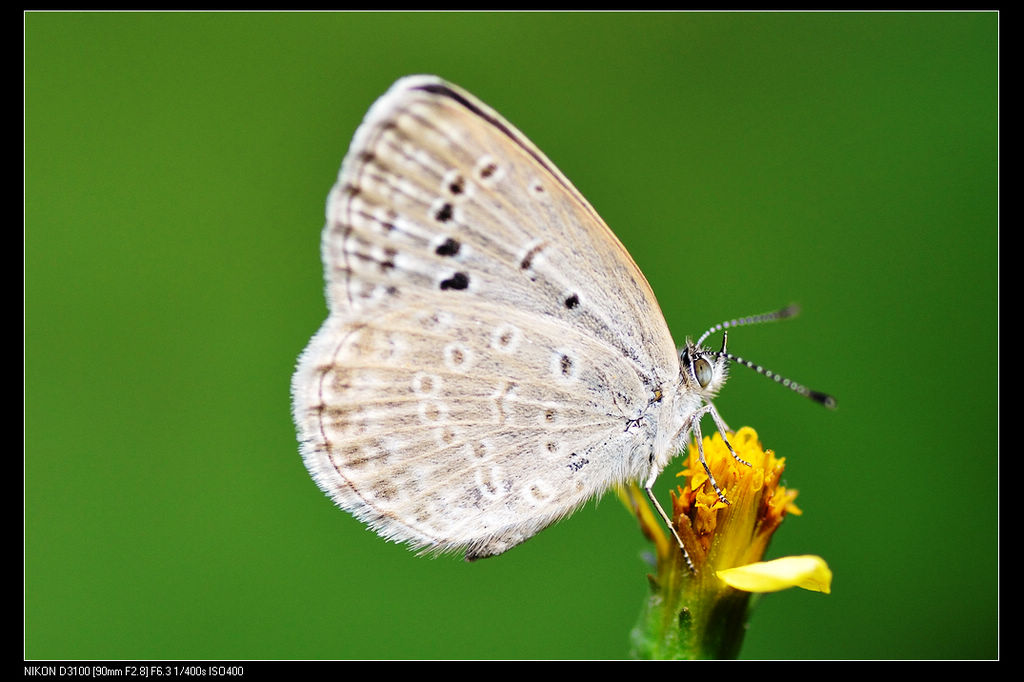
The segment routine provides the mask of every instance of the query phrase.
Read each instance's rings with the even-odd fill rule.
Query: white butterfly
[[[386,538],[435,551],[464,550],[468,559],[499,555],[618,483],[638,480],[648,489],[708,413],[724,433],[726,427],[710,402],[726,378],[727,357],[689,342],[680,356],[649,284],[618,239],[566,177],[517,129],[472,95],[434,76],[404,77],[373,105],[356,133],[328,202],[322,242],[330,314],[301,357],[293,382],[294,413],[306,466],[328,496]]]

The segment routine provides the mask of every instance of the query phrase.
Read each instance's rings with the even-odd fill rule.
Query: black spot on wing
[[[458,272],[448,279],[444,280],[440,283],[440,289],[445,290],[465,290],[469,285],[469,276],[462,272]]]
[[[435,251],[436,255],[447,256],[454,256],[459,252],[461,245],[457,240],[448,237]]]

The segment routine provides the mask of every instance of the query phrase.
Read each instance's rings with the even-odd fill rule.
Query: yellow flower
[[[681,475],[689,480],[672,492],[672,520],[693,566],[692,571],[677,544],[649,508],[642,492],[634,485],[619,493],[636,515],[645,535],[655,543],[657,576],[650,576],[652,594],[638,628],[634,632],[634,654],[644,657],[733,657],[739,650],[751,593],[776,591],[794,586],[829,593],[832,573],[820,556],[789,557],[769,562],[761,561],[773,534],[787,515],[803,513],[794,503],[797,492],[780,484],[786,461],[762,447],[754,430],[746,427],[727,437],[737,456],[751,466],[738,462],[719,433],[702,441],[705,461],[728,504],[723,501],[700,461],[697,447],[692,443]]]

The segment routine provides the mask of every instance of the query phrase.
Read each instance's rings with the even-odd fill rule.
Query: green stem
[[[683,567],[683,572],[665,571],[661,581],[651,578],[652,593],[648,598],[638,623],[631,634],[633,658],[686,660],[705,659],[733,659],[738,656],[745,633],[751,595],[725,586],[712,576],[693,576]]]

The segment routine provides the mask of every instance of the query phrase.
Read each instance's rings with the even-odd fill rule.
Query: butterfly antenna
[[[830,409],[834,409],[838,406],[835,397],[828,394],[810,389],[762,366],[729,353],[726,349],[727,339],[727,332],[729,328],[779,320],[795,316],[799,313],[799,306],[794,303],[785,308],[775,311],[724,322],[714,326],[704,333],[697,342],[698,347],[709,335],[718,331],[723,331],[723,343],[720,351],[712,351],[711,354],[717,357],[725,357],[731,362],[743,365],[795,392]]]
[[[835,397],[829,394],[813,390],[772,371],[762,366],[734,355],[724,351],[713,351],[712,354],[719,357],[726,357],[732,362],[743,365],[805,397],[830,409],[834,409],[838,406]]]
[[[782,309],[762,314],[726,321],[718,324],[712,327],[702,334],[697,341],[696,345],[700,346],[705,339],[712,334],[729,328],[769,322],[788,318],[796,316],[800,311],[800,307],[796,304],[792,304]]]

